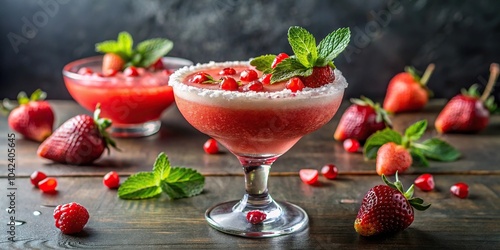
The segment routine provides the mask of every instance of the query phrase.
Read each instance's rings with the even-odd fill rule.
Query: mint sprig
[[[271,67],[272,63],[276,56],[274,55],[264,55],[251,60],[250,64],[256,67],[256,69],[266,74],[272,74],[271,80],[271,84],[289,79],[296,76],[301,76],[306,77],[311,75],[313,71],[313,67],[323,67],[329,65],[334,68],[333,60],[347,47],[350,39],[350,32],[349,28],[341,28],[336,30],[329,34],[317,45],[315,37],[309,32],[301,27],[293,26],[288,29],[288,40],[294,54],[280,63],[274,68]]]
[[[171,167],[168,158],[164,153],[160,153],[155,161],[153,169],[151,172],[140,172],[130,176],[118,189],[118,196],[123,199],[143,199],[155,197],[159,195],[163,192],[167,194],[172,199],[176,199],[190,197],[200,194],[203,190],[205,180],[203,175],[192,169],[179,167]]]
[[[149,67],[159,59],[167,54],[173,47],[173,42],[167,39],[160,38],[156,38],[143,41],[138,44],[134,50],[133,46],[134,42],[132,36],[127,32],[120,32],[116,41],[114,40],[110,40],[95,44],[96,52],[107,53],[111,53],[119,55],[125,62],[125,67],[131,66],[144,67]]]
[[[372,159],[376,158],[377,152],[380,147],[386,143],[393,142],[408,149],[413,159],[413,165],[418,166],[429,166],[429,160],[442,161],[456,161],[462,154],[452,146],[446,142],[437,138],[433,138],[426,140],[423,142],[417,142],[424,134],[427,128],[427,120],[422,120],[413,124],[405,130],[404,135],[397,132],[392,129],[388,128],[378,131],[369,137],[364,145],[363,152],[367,159]]]

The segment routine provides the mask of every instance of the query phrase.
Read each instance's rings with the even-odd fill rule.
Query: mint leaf
[[[319,57],[314,66],[320,67],[325,66],[339,55],[347,46],[350,40],[350,28],[341,28],[334,31],[325,37],[319,44],[317,49],[318,51]]]
[[[118,36],[117,42],[120,48],[120,52],[128,58],[132,55],[133,49],[132,51],[133,45],[133,40],[131,35],[127,32],[120,32]]]
[[[376,157],[378,149],[384,144],[389,142],[393,142],[399,145],[401,145],[402,139],[402,135],[397,132],[389,128],[387,128],[383,130],[380,130],[370,136],[365,143],[363,150],[364,154],[367,159],[373,159]]]
[[[273,69],[271,67],[272,63],[276,57],[277,56],[269,54],[267,55],[263,55],[253,59],[250,61],[250,65],[254,66],[258,70],[264,73],[265,74],[267,74],[271,73]]]
[[[404,136],[410,141],[414,141],[420,139],[425,132],[427,127],[427,120],[422,120],[413,124],[405,130],[405,134]]]
[[[156,178],[154,173],[148,172],[140,172],[130,176],[125,182],[121,184],[118,190],[118,196],[123,199],[144,199],[154,197],[161,194],[162,190],[159,185],[159,179]]]
[[[312,68],[307,68],[302,64],[294,57],[289,57],[280,62],[272,71],[271,84],[289,79],[295,76],[308,76],[312,74]]]
[[[316,45],[316,41],[313,35],[303,28],[296,26],[291,26],[288,31],[288,37],[289,43],[297,59],[301,64],[307,68],[312,68],[314,65],[318,56],[317,48]]]
[[[155,161],[153,168],[153,173],[155,174],[155,178],[159,180],[162,180],[169,176],[171,169],[169,160],[165,153],[161,152],[163,153],[160,153]]]
[[[116,53],[120,52],[121,48],[121,47],[116,41],[112,40],[108,40],[100,43],[95,44],[95,48],[97,52],[106,53]]]
[[[420,167],[428,167],[429,165],[429,163],[425,156],[421,150],[417,148],[411,148],[410,151],[410,153],[412,157],[412,165]]]
[[[199,173],[196,170],[176,167],[171,170],[169,175],[161,181],[161,187],[164,192],[172,199],[184,198],[193,196],[198,194],[202,192],[204,184],[204,176]]]
[[[448,143],[437,138],[433,138],[425,141],[420,145],[416,145],[420,149],[421,149],[424,155],[428,158],[439,161],[454,161],[458,159],[462,154]]]
[[[142,56],[141,60],[137,66],[144,67],[148,67],[154,63],[160,58],[167,54],[173,47],[173,42],[167,39],[157,38],[153,39],[147,40],[138,44],[136,49],[138,53]]]

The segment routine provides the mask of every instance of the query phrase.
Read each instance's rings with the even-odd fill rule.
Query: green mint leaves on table
[[[160,153],[155,162],[152,172],[140,172],[130,176],[118,189],[118,196],[123,199],[142,199],[151,198],[160,195],[163,191],[172,199],[176,199],[189,197],[197,195],[201,193],[203,189],[205,181],[205,177],[195,170],[187,168],[177,167],[171,167],[168,158],[164,153]]]
[[[260,56],[251,60],[250,64],[260,71],[266,74],[272,74],[271,83],[275,83],[289,79],[295,76],[311,76],[313,67],[322,67],[328,65],[335,68],[333,61],[348,45],[350,38],[350,32],[349,28],[340,28],[327,35],[317,46],[316,41],[313,35],[302,27],[294,26],[289,28],[288,33],[288,41],[294,53],[295,54],[285,59],[274,68],[271,68],[271,65],[276,56],[274,55],[266,55]]]
[[[173,47],[173,42],[167,39],[157,38],[146,40],[139,43],[134,50],[133,45],[133,37],[127,32],[120,32],[116,41],[114,40],[110,40],[95,44],[96,52],[107,53],[111,53],[119,55],[125,62],[125,67],[132,66],[143,67],[147,67],[153,64],[160,58],[166,55]]]
[[[427,128],[427,120],[422,120],[415,123],[406,129],[404,135],[397,132],[392,129],[388,128],[378,131],[368,138],[364,146],[363,151],[364,154],[367,159],[372,159],[376,158],[377,152],[380,147],[386,143],[391,142],[401,145],[408,149],[413,159],[413,165],[420,166],[429,166],[428,159],[438,161],[455,161],[461,156],[460,152],[446,142],[436,138],[428,139],[422,142],[417,142],[424,134]]]

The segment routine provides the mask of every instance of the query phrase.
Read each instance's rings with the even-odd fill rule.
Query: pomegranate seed
[[[247,91],[256,91],[256,92],[264,90],[263,89],[263,84],[259,81],[257,80],[245,85],[244,84],[242,91],[246,92]]]
[[[261,79],[261,82],[264,84],[270,84],[271,80],[272,74],[268,74],[264,75]]]
[[[116,75],[119,72],[115,69],[107,69],[105,73],[104,71],[104,76],[108,77],[112,77]]]
[[[116,171],[111,171],[104,176],[103,180],[103,184],[107,187],[111,189],[118,188],[120,183],[120,178]]]
[[[38,187],[39,182],[47,178],[46,174],[40,171],[34,171],[30,176],[30,180],[32,184],[36,187]]]
[[[328,164],[324,166],[323,166],[321,170],[322,175],[328,179],[332,180],[337,178],[338,172],[338,168],[333,164]]]
[[[95,73],[93,73],[92,76],[100,78],[98,77],[105,77],[105,75],[103,73],[99,72]]]
[[[87,67],[82,67],[84,68],[80,68],[77,73],[81,75],[92,75],[93,71],[93,70]]]
[[[213,81],[213,80],[212,76],[205,72],[198,72],[200,73],[196,73],[189,81],[192,83],[199,83],[197,84],[209,83]]]
[[[416,178],[414,182],[414,185],[423,191],[430,191],[434,189],[435,185],[433,177],[431,174],[425,173],[427,174],[423,174]]]
[[[50,193],[55,191],[57,186],[57,180],[54,178],[45,178],[45,179],[39,182],[38,185],[39,189],[43,192],[46,193]]]
[[[245,70],[240,73],[240,80],[249,82],[257,79],[258,78],[258,74],[255,70],[249,69]]]
[[[297,77],[293,77],[287,82],[285,87],[293,92],[301,91],[305,86],[304,85],[302,81]]]
[[[467,184],[461,182],[453,185],[450,189],[451,193],[458,197],[463,199],[467,197],[469,193],[469,188]]]
[[[223,90],[233,91],[238,90],[238,84],[234,78],[230,77],[223,77],[221,82],[220,83],[219,88]]]
[[[246,216],[248,222],[249,222],[252,224],[258,224],[263,222],[267,217],[266,213],[263,212],[259,210],[251,210],[253,211],[249,211]]]
[[[299,175],[302,181],[307,184],[311,185],[316,183],[318,181],[319,173],[318,175],[318,170],[314,169],[303,169],[299,170]]]
[[[286,53],[281,53],[276,56],[276,57],[273,61],[271,65],[271,68],[275,68],[280,62],[289,57]]]
[[[233,68],[226,68],[222,69],[219,73],[219,75],[232,75],[236,74],[236,70]]]
[[[203,146],[204,151],[208,154],[215,154],[219,152],[219,150],[218,145],[216,140],[211,138],[206,141]]]
[[[155,63],[151,65],[151,68],[155,70],[160,70],[164,69],[164,65],[161,58],[159,58]]]
[[[344,149],[348,152],[350,153],[354,153],[357,152],[360,147],[360,144],[358,140],[349,138],[349,139],[344,140],[343,145]]]
[[[124,73],[125,76],[130,77],[134,77],[139,76],[139,73],[136,67],[132,66],[130,66],[126,68],[123,73]]]

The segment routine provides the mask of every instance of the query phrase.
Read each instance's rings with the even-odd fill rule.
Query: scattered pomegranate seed
[[[124,73],[125,76],[130,77],[134,77],[139,76],[139,73],[136,67],[132,66],[130,66],[126,68],[123,73]]]
[[[268,74],[264,75],[261,79],[261,82],[264,84],[270,84],[271,80],[272,74]]]
[[[414,185],[423,191],[430,191],[434,189],[435,185],[433,177],[431,174],[425,173],[416,178],[414,182]]]
[[[215,154],[219,152],[219,150],[218,145],[216,140],[211,138],[206,141],[203,146],[204,151],[208,154]]]
[[[192,83],[196,83],[200,84],[207,83],[211,82],[213,79],[211,75],[205,72],[198,72],[200,73],[196,73],[189,81]]]
[[[249,211],[246,216],[248,222],[249,222],[252,224],[258,224],[263,222],[267,217],[266,213],[263,212],[259,210],[251,210],[253,211]]]
[[[322,175],[328,179],[332,180],[337,178],[338,172],[338,168],[333,164],[328,164],[324,166],[323,166],[321,170]]]
[[[236,70],[233,68],[226,68],[222,69],[219,73],[219,75],[232,75],[236,74]]]
[[[242,91],[246,92],[247,91],[256,91],[256,92],[264,90],[263,89],[263,85],[260,81],[256,80],[243,86]]]
[[[234,78],[230,77],[223,77],[220,83],[219,88],[223,90],[233,91],[238,90],[238,84]]]
[[[280,62],[289,57],[286,53],[281,53],[279,54],[278,54],[274,60],[271,65],[272,68],[275,68]]]
[[[249,82],[257,79],[258,78],[258,74],[255,70],[249,69],[245,70],[240,73],[240,80]]]
[[[82,67],[84,68],[80,68],[77,73],[81,75],[92,75],[93,71],[93,70],[87,67]]]
[[[318,170],[314,169],[303,169],[299,170],[299,175],[302,181],[307,184],[311,185],[316,183],[318,181],[319,173],[318,175]]]
[[[57,186],[57,180],[54,178],[45,178],[45,179],[39,182],[38,185],[39,189],[43,192],[46,193],[50,193],[55,191]]]
[[[349,139],[344,140],[343,145],[344,148],[347,152],[352,153],[358,152],[359,147],[360,149],[360,144],[358,140],[349,138]]]
[[[111,171],[104,176],[103,180],[103,184],[107,187],[111,189],[118,188],[120,183],[120,178],[116,171]]]
[[[36,187],[38,187],[39,182],[47,178],[46,174],[40,171],[34,171],[30,176],[30,180],[32,184]]]
[[[293,77],[287,82],[285,87],[293,92],[301,91],[304,87],[305,87],[302,81],[297,77]]]
[[[159,58],[155,63],[151,65],[151,68],[155,70],[160,70],[164,69],[164,65],[161,58]]]
[[[456,196],[463,199],[467,197],[469,193],[469,186],[465,183],[460,182],[455,184],[450,188],[450,192]]]

